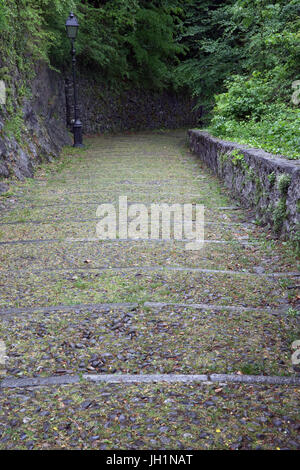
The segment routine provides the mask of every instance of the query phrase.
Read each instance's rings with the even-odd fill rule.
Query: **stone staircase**
[[[7,358],[0,389],[0,449],[52,449],[67,448],[100,449],[295,449],[300,448],[298,410],[300,379],[291,360],[293,342],[299,338],[299,273],[296,257],[288,244],[275,240],[262,228],[256,225],[251,213],[239,208],[216,179],[185,146],[185,131],[158,131],[88,138],[84,150],[67,149],[60,160],[40,169],[35,179],[16,184],[9,197],[3,198],[0,225],[0,339],[5,342]],[[205,240],[202,250],[186,251],[186,240],[136,239],[99,240],[96,233],[97,207],[103,203],[118,204],[119,196],[127,196],[129,205],[142,202],[149,210],[151,203],[192,203],[205,205]]]

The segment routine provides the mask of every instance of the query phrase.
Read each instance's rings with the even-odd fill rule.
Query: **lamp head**
[[[67,35],[69,39],[76,39],[77,33],[79,26],[77,19],[73,13],[71,12],[65,24],[66,28]]]

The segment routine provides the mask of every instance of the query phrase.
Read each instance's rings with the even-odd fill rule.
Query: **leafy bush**
[[[272,153],[283,155],[291,159],[300,158],[300,109],[287,102],[288,95],[293,89],[286,86],[286,81],[281,83],[278,68],[273,71],[263,74],[259,72],[255,72],[248,78],[238,75],[227,81],[227,92],[216,96],[216,105],[214,109],[214,115],[211,122],[210,130],[214,135],[225,138],[235,140],[241,143],[261,148]]]
[[[2,32],[8,28],[7,18],[8,12],[8,8],[6,4],[5,0],[0,0],[0,32]]]
[[[294,110],[286,107],[274,115],[266,115],[262,117],[260,121],[254,120],[242,121],[230,120],[216,114],[213,119],[211,125],[208,129],[212,134],[221,138],[238,142],[252,147],[261,148],[271,153],[281,155],[291,159],[300,159],[300,137],[299,133],[300,123],[300,110]]]
[[[286,80],[282,81],[282,71],[279,67],[265,74],[261,72],[255,71],[248,79],[244,76],[236,75],[225,81],[227,92],[215,96],[216,104],[215,112],[220,116],[238,121],[251,119],[255,120],[259,120],[263,115],[276,113],[279,111],[278,106],[278,97],[285,98],[287,88],[286,86]]]

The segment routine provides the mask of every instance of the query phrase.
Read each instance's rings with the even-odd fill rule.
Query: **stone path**
[[[68,150],[62,159],[39,170],[36,179],[17,184],[14,191],[1,198],[0,243],[0,336],[7,348],[6,374],[0,386],[0,448],[193,449],[299,448],[299,410],[300,380],[291,364],[291,344],[299,338],[299,272],[296,257],[287,244],[273,240],[267,232],[255,224],[251,213],[239,208],[219,183],[185,147],[185,131],[172,131],[89,138],[85,150]],[[205,205],[205,244],[201,251],[186,251],[184,241],[140,240],[98,241],[95,233],[97,205],[108,202],[117,203],[119,196],[127,196],[129,203],[197,203]]]

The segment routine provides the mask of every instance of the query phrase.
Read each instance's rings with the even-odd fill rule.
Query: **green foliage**
[[[268,176],[268,179],[270,183],[271,187],[273,187],[275,183],[276,179],[276,175],[275,172],[271,172]]]
[[[241,166],[242,163],[244,163],[244,155],[237,150],[233,150],[231,153],[231,160],[234,166]]]
[[[299,0],[251,0],[205,1],[190,0],[186,6],[185,30],[181,40],[190,47],[186,60],[181,61],[176,70],[178,82],[187,84],[201,103],[210,111],[214,106],[210,131],[216,136],[261,148],[273,153],[282,154],[290,158],[300,158],[300,119],[299,108],[291,103],[292,83],[300,77]]]
[[[291,159],[298,159],[300,156],[300,137],[299,133],[300,123],[300,109],[294,109],[287,107],[283,104],[278,104],[275,106],[271,106],[267,113],[261,117],[259,121],[255,118],[243,121],[227,118],[220,113],[218,107],[215,108],[215,114],[213,118],[209,129],[212,134],[221,138],[230,139],[239,143],[258,148],[261,148],[271,153],[282,155]]]
[[[186,82],[192,89],[195,95],[200,97],[209,103],[213,101],[213,94],[222,92],[224,81],[233,75],[243,75],[256,70],[261,71],[270,71],[277,67],[283,70],[287,79],[293,79],[299,72],[299,58],[300,54],[299,35],[299,0],[230,0],[226,1],[210,0],[190,0],[185,2],[186,16],[184,23],[185,27],[182,40],[189,48],[188,59],[180,63],[177,70],[178,80]]]
[[[291,176],[285,173],[281,175],[280,176],[278,179],[278,189],[283,196],[286,195],[291,181]]]
[[[299,310],[297,310],[291,307],[290,306],[286,312],[286,314],[290,316],[295,317],[299,316]]]
[[[9,11],[7,4],[5,0],[0,0],[0,32],[6,31],[8,29],[8,25],[7,18]]]
[[[134,32],[127,36],[127,42],[131,47],[132,51],[130,63],[130,67],[131,71],[129,76],[137,82],[143,81],[144,85],[160,87],[163,85],[172,83],[172,68],[170,64],[175,61],[178,54],[184,52],[184,47],[177,44],[174,37],[175,25],[174,19],[170,14],[165,12],[161,9],[140,9],[136,16],[136,27]]]
[[[177,38],[180,30],[182,10],[180,0],[157,1],[127,0],[88,1],[76,0],[0,0],[0,30],[3,34],[0,42],[4,50],[9,50],[19,62],[30,58],[31,67],[34,60],[44,59],[56,68],[63,70],[70,65],[70,44],[65,33],[65,21],[70,11],[74,11],[79,20],[80,26],[76,46],[79,64],[86,69],[93,70],[104,81],[121,87],[128,82],[158,88],[172,84],[172,71],[178,61],[177,56],[185,51],[185,45],[178,45]]]
[[[286,210],[287,210],[285,197],[281,198],[283,199],[280,199],[275,208],[273,213],[273,217],[274,231],[277,233],[279,233],[282,227],[284,221],[286,217]]]
[[[16,140],[20,143],[22,138],[22,131],[24,130],[24,126],[23,115],[21,109],[18,109],[18,110],[10,119],[6,120],[3,131],[9,136],[14,136]]]
[[[181,25],[180,15],[183,13],[180,7],[181,0],[150,1],[135,0],[0,0],[0,79],[5,80],[7,87],[7,98],[5,106],[1,107],[5,124],[1,132],[15,136],[20,142],[23,126],[22,108],[24,97],[29,96],[30,82],[35,73],[35,63],[45,61],[52,67],[60,71],[70,70],[70,42],[66,36],[65,22],[71,10],[76,14],[80,25],[78,37],[76,41],[77,57],[80,68],[86,72],[91,71],[96,79],[119,91],[128,86],[138,86],[159,89],[172,86],[172,72],[180,54],[184,52],[186,46],[178,44],[177,39]]]
[[[237,39],[239,26],[235,27],[231,8],[232,0],[228,2],[215,0],[204,0],[200,2],[197,0],[188,0],[185,4],[185,11],[184,30],[180,40],[189,47],[189,52],[185,60],[181,61],[176,70],[175,78],[178,84],[188,86],[199,100],[199,103],[205,104],[209,107],[213,100],[213,95],[222,88],[224,79],[233,73],[238,73],[241,69],[240,61],[243,56],[243,49],[238,48]]]
[[[76,46],[79,66],[86,71],[92,71],[96,79],[120,91],[127,86],[146,87],[150,89],[173,88],[179,89],[182,93],[191,92],[206,109],[214,112],[205,116],[212,118],[210,130],[215,135],[293,158],[300,158],[300,107],[291,102],[292,83],[300,78],[300,33],[299,0],[0,0],[0,73],[9,85],[6,111],[11,118],[16,112],[27,92],[27,82],[33,75],[35,62],[42,59],[63,72],[70,69],[70,44],[65,33],[65,21],[71,9],[77,15],[80,25]],[[18,83],[8,83],[17,69],[20,77]]]
[[[273,70],[264,74],[260,72],[253,72],[248,79],[240,75],[235,76],[226,81],[227,91],[216,96],[216,103],[210,129],[213,134],[222,137],[261,148],[272,153],[284,155],[291,159],[300,157],[300,109],[289,103],[292,88],[282,86],[282,71],[276,66]]]
[[[286,94],[290,94],[290,90],[285,88],[281,89],[282,81],[282,70],[277,67],[275,69],[265,74],[255,71],[249,78],[239,75],[234,76],[224,82],[227,89],[226,93],[220,94],[216,96],[216,109],[217,114],[229,119],[240,121],[251,119],[256,121],[260,120],[262,116],[278,112],[280,110],[278,105],[279,101],[279,96],[286,99]]]

